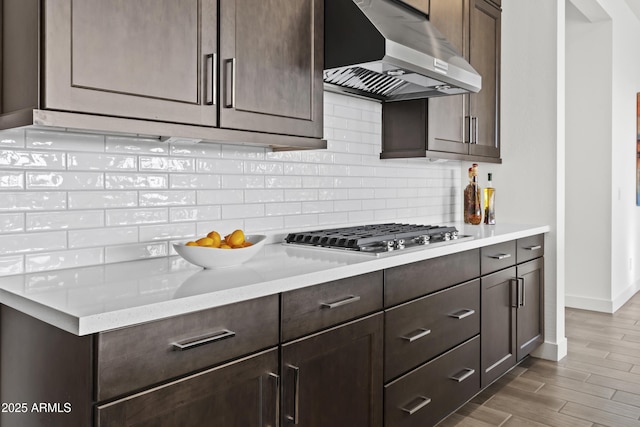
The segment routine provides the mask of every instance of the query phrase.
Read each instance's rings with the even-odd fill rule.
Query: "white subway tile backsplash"
[[[139,194],[139,204],[141,207],[156,206],[173,206],[196,205],[196,191],[175,191],[141,191]]]
[[[26,230],[31,231],[42,231],[87,228],[99,228],[104,227],[104,211],[56,211],[58,212],[26,213]]]
[[[213,143],[186,144],[162,142],[157,138],[117,136],[36,129],[0,131],[0,276],[175,255],[171,244],[205,235],[213,229],[226,234],[238,228],[254,233],[316,227],[337,226],[420,218],[429,224],[455,221],[461,214],[461,164],[455,161],[438,163],[417,159],[380,159],[382,107],[380,103],[333,93],[325,93],[324,137],[329,147],[325,150],[311,150],[272,152],[264,148]]]
[[[25,230],[25,224],[24,215],[20,213],[21,214],[0,214],[0,233],[14,233],[21,232]]]
[[[20,274],[24,272],[24,255],[15,255],[13,256],[0,256],[0,276],[6,276]]]
[[[24,172],[8,171],[0,171],[0,191],[5,190],[23,190],[25,187],[24,180]]]
[[[187,223],[175,223],[160,225],[139,226],[139,240],[143,242],[163,240],[164,241],[169,240],[184,239],[191,238],[196,236],[196,227],[194,223],[191,222]]]
[[[62,231],[54,232],[29,233],[21,234],[10,234],[0,235],[0,255],[8,255],[60,249],[66,248],[67,244],[66,232]]]
[[[171,189],[219,189],[221,185],[221,179],[220,175],[214,174],[170,174],[170,185]]]
[[[138,193],[135,191],[80,191],[78,192],[70,192],[68,195],[69,205],[69,209],[100,209],[115,208],[134,207],[138,206]]]
[[[68,153],[68,170],[88,170],[111,171],[133,171],[137,170],[137,158],[134,156],[111,154],[79,153]]]
[[[157,139],[114,136],[106,136],[105,151],[109,152],[122,153],[151,154],[169,154],[169,149],[168,144]]]
[[[166,242],[158,242],[154,243],[146,243],[127,245],[110,246],[105,249],[105,262],[109,263],[122,262],[141,259],[161,257],[167,256],[169,252],[168,247]]]
[[[244,199],[245,203],[259,203],[276,202],[280,202],[284,201],[284,191],[279,189],[261,189],[259,190],[244,190],[245,194]]]
[[[84,230],[74,230],[68,231],[69,248],[78,248],[95,247],[115,245],[119,245],[138,242],[138,227],[106,227],[108,228]]]
[[[22,151],[7,149],[0,149],[0,169],[47,169],[62,170],[66,168],[66,159],[64,153],[48,152],[42,152]]]
[[[26,147],[40,150],[45,149],[67,151],[79,151],[104,152],[104,144],[105,136],[97,134],[90,134],[59,132],[47,130],[46,131],[34,130],[30,129],[26,131]]]
[[[30,273],[44,271],[78,267],[100,264],[104,263],[104,248],[85,248],[87,249],[62,251],[34,254],[25,256],[25,260],[26,272]]]
[[[102,173],[84,172],[59,172],[26,172],[26,188],[30,190],[95,190],[104,188],[104,177]]]
[[[0,212],[30,211],[37,210],[45,210],[49,211],[66,209],[67,205],[66,192],[4,192],[0,194],[2,198],[2,203],[0,203]]]
[[[169,211],[170,221],[173,222],[198,221],[209,221],[216,220],[221,218],[221,206],[210,206],[200,205],[196,207],[178,207],[170,208]]]
[[[265,208],[264,204],[243,204],[239,205],[222,205],[222,218],[227,219],[240,218],[238,219],[261,217],[265,217]]]
[[[194,159],[186,158],[151,157],[147,156],[141,156],[139,159],[140,171],[161,171],[181,173],[195,172],[195,163]]]
[[[146,208],[142,209],[111,209],[106,211],[106,226],[120,226],[140,224],[150,224],[167,223],[169,220],[169,214],[167,208]]]
[[[0,131],[0,147],[9,147],[13,149],[18,148],[25,148],[25,130],[20,128],[17,129],[9,129]]]
[[[167,189],[169,185],[169,175],[165,174],[150,174],[128,173],[105,173],[105,188],[109,190],[134,189]]]

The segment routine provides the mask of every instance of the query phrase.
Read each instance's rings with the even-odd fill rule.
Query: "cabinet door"
[[[486,387],[516,364],[516,308],[517,304],[516,285],[516,271],[515,266],[481,278],[481,379],[482,387]]]
[[[468,95],[455,95],[449,96],[430,98],[429,102],[427,150],[465,154],[468,154],[468,126],[470,122],[466,115]],[[465,58],[468,58],[469,43],[468,38],[469,0],[431,0],[430,9],[430,20]]]
[[[222,100],[220,112],[220,127],[315,137],[322,137],[323,55],[323,0],[273,0],[263,1],[241,0],[220,0]]]
[[[469,110],[472,117],[471,129],[474,134],[473,139],[474,143],[469,145],[469,154],[474,155],[500,158],[499,144],[500,78],[500,51],[501,29],[501,11],[483,0],[472,0],[470,26],[470,63],[482,77],[482,88],[480,92],[469,94]]]
[[[81,1],[61,0],[44,2],[45,19],[44,32],[44,106],[48,109],[74,111],[124,117],[206,125],[216,125],[217,116],[214,95],[215,56],[217,43],[217,0],[186,0],[178,2],[171,0],[85,0]]]
[[[518,265],[517,270],[519,284],[520,288],[517,315],[517,355],[518,361],[522,359],[543,342],[543,291],[544,285],[543,276],[543,258],[540,258]]]
[[[282,346],[283,405],[282,426],[317,427],[352,427],[357,426],[378,427],[382,426],[383,391],[382,372],[382,342],[383,314],[374,315]]]
[[[279,398],[278,378],[275,374],[278,367],[278,349],[274,349],[219,367],[103,405],[98,406],[96,410],[96,427],[172,427],[176,426],[191,427],[209,426],[242,427],[252,426],[261,427],[276,427],[277,423]]]

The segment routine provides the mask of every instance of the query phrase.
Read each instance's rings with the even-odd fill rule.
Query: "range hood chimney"
[[[383,101],[392,101],[477,92],[481,89],[481,77],[460,54],[429,21],[425,14],[397,0],[325,0],[325,65],[324,75],[325,89],[373,98]]]

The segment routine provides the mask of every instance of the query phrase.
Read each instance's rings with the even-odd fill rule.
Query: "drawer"
[[[479,353],[479,345],[480,337],[478,336],[385,386],[385,427],[427,427],[432,426],[455,410],[479,392],[480,388]]]
[[[385,382],[421,364],[472,337],[480,332],[480,279],[436,293],[386,311],[385,316]]]
[[[383,271],[378,271],[361,275],[329,282],[318,285],[287,292],[282,294],[282,340],[287,341],[377,311],[382,310],[383,280]]]
[[[505,242],[488,246],[481,248],[481,252],[480,256],[481,262],[481,274],[486,275],[505,268],[515,265],[516,261],[516,242],[514,239],[513,241]]]
[[[517,240],[516,261],[518,264],[540,257],[544,255],[544,234],[540,234],[538,235],[532,236],[520,239]]]
[[[278,344],[279,332],[278,318],[279,312],[278,294],[192,313],[98,334],[96,338],[97,366],[97,401],[104,400],[201,369]]]
[[[384,299],[385,307],[389,307],[445,288],[453,285],[465,282],[480,276],[479,248],[467,251],[430,259],[392,268],[385,270],[385,278]]]

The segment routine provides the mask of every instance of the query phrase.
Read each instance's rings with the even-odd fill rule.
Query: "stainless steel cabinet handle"
[[[473,131],[472,130],[472,116],[466,116],[465,119],[467,122],[468,139],[465,142],[470,144],[473,143],[472,138]]]
[[[462,371],[455,375],[449,378],[460,383],[461,382],[472,376],[475,372],[475,370],[470,368],[466,368],[462,370]]]
[[[531,251],[536,251],[542,249],[542,246],[540,245],[536,245],[534,246],[526,247],[523,249]]]
[[[357,302],[361,299],[361,297],[356,295],[351,295],[346,298],[342,300],[331,303],[321,303],[321,307],[331,309]]]
[[[516,278],[510,280],[511,290],[511,307],[516,308],[519,306],[520,302],[520,294],[519,296],[520,291],[519,280]]]
[[[473,144],[478,144],[479,135],[478,122],[478,118],[476,117],[472,117],[472,121],[476,124],[474,124],[474,133]]]
[[[267,427],[276,427],[279,425],[280,417],[280,380],[280,376],[274,373],[268,373],[269,377],[274,381],[275,387],[275,415],[273,424],[268,424]]]
[[[183,351],[225,339],[234,337],[237,333],[226,329],[224,329],[208,335],[172,343],[174,350]]]
[[[294,380],[294,402],[293,415],[287,415],[287,419],[293,422],[294,425],[297,425],[299,421],[299,395],[300,383],[299,385],[300,377],[300,368],[296,366],[292,365],[288,365],[289,368],[293,370]]]
[[[523,277],[519,277],[517,278],[519,290],[519,307],[525,307],[525,282]]]
[[[234,105],[236,97],[236,58],[233,58],[225,60],[225,83],[225,108],[234,108]],[[229,71],[229,66],[231,67],[231,71]]]
[[[207,54],[206,57],[205,80],[205,105],[215,105],[216,101],[217,89],[216,90],[217,82],[217,56],[214,52],[213,54]]]
[[[449,317],[452,317],[457,319],[460,320],[472,315],[475,314],[475,310],[471,309],[463,309],[456,312],[449,314]]]
[[[511,254],[507,253],[502,253],[500,254],[487,256],[490,258],[499,260],[506,259],[511,257]]]
[[[416,331],[418,332],[413,335],[401,336],[400,338],[407,341],[411,343],[430,334],[432,330],[428,329],[421,328]]]
[[[420,396],[416,399],[418,400],[417,404],[410,408],[400,408],[402,411],[408,413],[409,415],[413,415],[421,409],[428,405],[431,401],[431,399],[423,396]]]

